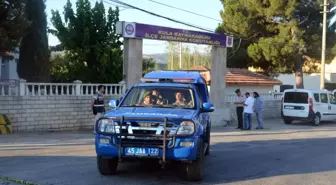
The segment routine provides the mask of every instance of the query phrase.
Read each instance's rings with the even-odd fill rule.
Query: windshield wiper
[[[119,107],[143,107],[145,106],[139,105],[122,105]]]

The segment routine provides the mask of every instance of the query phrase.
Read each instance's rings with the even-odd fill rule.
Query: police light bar
[[[159,82],[159,79],[155,78],[141,78],[140,81],[145,83],[148,82]]]
[[[144,83],[153,82],[169,82],[184,83],[192,83],[193,81],[193,79],[187,78],[163,78],[165,79],[159,78],[141,78],[140,81]]]
[[[185,78],[173,78],[172,81],[175,82],[185,83],[189,83],[193,82],[193,79]]]

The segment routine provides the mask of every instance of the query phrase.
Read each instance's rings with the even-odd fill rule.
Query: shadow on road
[[[121,164],[118,169],[118,174],[108,177],[101,176],[98,172],[95,157],[81,156],[61,156],[57,155],[47,156],[22,156],[0,157],[0,162],[1,166],[0,171],[1,176],[5,176],[32,181],[41,184],[82,184],[154,184],[166,185],[177,184],[217,184],[250,180],[286,175],[303,174],[332,171],[336,169],[336,138],[317,138],[313,139],[276,140],[243,142],[219,143],[211,146],[211,154],[206,159],[204,182],[200,183],[191,183],[184,181],[181,177],[182,172],[180,167],[170,165],[167,169],[163,169],[156,163]]]
[[[334,132],[336,131],[336,127],[334,128],[327,129],[323,129],[315,130],[317,129],[307,130],[292,130],[294,131],[288,130],[283,130],[279,131],[273,130],[260,130],[253,133],[248,133],[252,131],[244,131],[246,133],[242,134],[237,134],[233,132],[232,134],[228,133],[217,134],[210,137],[217,137],[234,136],[254,136],[261,135],[259,136],[272,135],[281,135],[290,134],[303,133],[307,133],[312,132],[310,133],[319,132]],[[241,133],[241,131],[239,130],[237,131]],[[253,131],[255,130],[251,130]]]

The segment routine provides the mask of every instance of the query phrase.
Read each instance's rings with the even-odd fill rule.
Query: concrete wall
[[[304,80],[303,78],[304,84],[304,88],[313,90],[320,89],[320,74],[316,73],[312,73],[314,74],[304,74]],[[294,74],[282,74],[275,78],[283,82],[284,85],[292,85],[295,87],[296,87],[295,76]],[[336,83],[336,73],[326,73],[325,78],[325,82],[328,83]]]
[[[270,91],[274,91],[275,90],[277,86],[270,86],[264,85],[266,86],[262,86],[240,85],[227,85],[226,88],[228,93],[233,94],[235,94],[235,90],[239,88],[244,95],[246,91],[251,93],[255,91],[259,93],[260,94],[267,93],[267,95]],[[208,86],[208,90],[210,91],[210,86]]]
[[[60,129],[62,130],[67,129],[93,128],[93,122],[94,118],[90,109],[91,96],[0,96],[0,114],[8,114],[12,119],[13,131],[36,131]],[[106,105],[109,99],[118,97],[106,97]]]
[[[12,118],[13,132],[34,131],[59,130],[72,130],[84,128],[93,128],[93,116],[90,107],[91,96],[62,96],[0,96],[0,114],[9,114]],[[265,100],[265,118],[275,118],[280,117],[280,100]],[[236,121],[236,115],[235,106],[230,103],[231,115],[233,121]],[[112,98],[119,98],[110,96],[105,99],[106,104]],[[106,111],[110,110],[106,105]],[[221,124],[217,125],[221,127]]]
[[[234,93],[235,91],[235,90],[239,88],[243,94],[246,92],[254,93],[253,92],[255,91],[259,93],[259,94],[264,93],[269,93],[269,92],[274,90],[274,89],[273,85],[266,86],[268,85],[263,86],[253,85],[255,86],[249,85],[227,85],[227,91],[230,93]]]

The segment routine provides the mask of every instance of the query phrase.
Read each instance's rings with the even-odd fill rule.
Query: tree
[[[151,58],[143,58],[142,62],[143,74],[149,73],[150,72],[156,70],[156,63],[155,59]]]
[[[119,83],[122,79],[122,54],[120,36],[115,33],[116,27],[116,22],[119,21],[119,11],[118,7],[114,10],[109,8],[106,16],[104,2],[96,2],[94,7],[92,8],[89,0],[77,0],[76,5],[76,12],[73,10],[71,2],[68,0],[64,8],[64,23],[59,12],[57,11],[52,11],[52,16],[51,21],[55,29],[49,31],[53,34],[60,40],[62,46],[66,51],[67,58],[69,62],[66,66],[69,72],[71,72],[76,79],[71,80],[80,80],[84,82],[99,83]]]
[[[27,3],[25,9],[28,19],[31,23],[27,29],[21,43],[20,50],[20,57],[18,65],[18,71],[19,77],[31,82],[48,82],[50,75],[49,54],[47,32],[47,23],[45,11],[45,0],[27,0]]]
[[[227,54],[228,52],[227,59],[227,67],[230,68],[246,68],[251,64],[253,60],[252,58],[248,56],[247,49],[247,48],[250,43],[249,41],[245,40],[241,40],[238,38],[234,38],[233,47],[228,49]]]
[[[321,25],[322,21],[321,8],[321,0],[293,0],[283,1],[269,0],[265,1],[251,0],[253,1],[239,0],[234,1],[228,0],[221,0],[226,10],[220,12],[223,22],[218,26],[217,31],[230,33],[235,35],[248,41],[247,54],[252,60],[250,66],[261,67],[269,73],[290,73],[295,72],[296,77],[297,88],[303,88],[303,75],[302,68],[304,56],[319,59],[321,55],[321,33],[322,29]],[[335,44],[336,37],[335,32],[328,32],[328,40],[327,44],[328,48],[327,56],[331,57],[331,49]]]
[[[19,46],[19,44],[21,40],[25,33],[26,28],[28,27],[29,23],[26,18],[26,15],[24,9],[26,0],[0,0],[0,54],[5,51],[9,51]]]
[[[193,51],[187,46],[182,45],[182,69],[185,70],[197,65],[198,66],[210,67],[211,61],[211,57],[209,48],[205,49],[204,53],[200,53],[197,48],[198,47],[194,47]],[[168,42],[166,49],[168,53],[168,69],[171,70],[179,70],[180,68],[180,64],[179,54],[180,50],[179,49],[179,44],[175,42]]]

